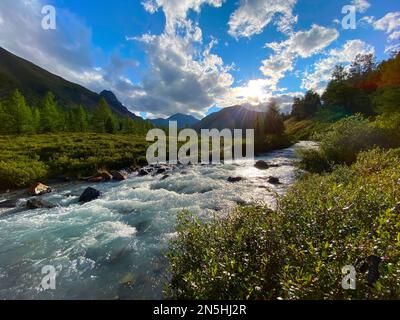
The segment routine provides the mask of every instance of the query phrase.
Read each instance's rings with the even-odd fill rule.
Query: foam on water
[[[44,196],[45,200],[58,204],[56,208],[48,210],[42,209],[31,211],[13,211],[2,209],[0,219],[0,299],[137,299],[162,298],[163,283],[169,278],[166,272],[167,262],[163,254],[170,239],[176,236],[175,227],[177,213],[185,208],[199,215],[214,213],[224,214],[240,203],[254,203],[261,202],[274,205],[273,194],[268,188],[280,194],[295,180],[294,148],[270,153],[260,158],[279,166],[264,170],[254,168],[254,161],[241,161],[236,163],[211,166],[189,166],[172,171],[167,179],[159,180],[164,175],[139,177],[131,175],[127,181],[92,185],[86,184],[70,184],[49,195]],[[56,290],[42,290],[40,286],[43,276],[40,270],[47,265],[53,265],[57,269]],[[83,205],[78,204],[79,195],[90,185],[104,193],[101,198]],[[283,185],[270,185],[267,180],[269,176],[278,177]],[[228,177],[244,176],[244,181],[236,183],[227,182]],[[28,199],[21,199],[22,204]]]

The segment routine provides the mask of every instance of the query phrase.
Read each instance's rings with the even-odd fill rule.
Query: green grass
[[[102,169],[115,170],[146,163],[145,155],[147,146],[144,136],[126,135],[118,135],[87,133],[67,133],[63,134],[49,134],[26,136],[0,136],[0,189],[24,187],[35,181],[52,178],[59,176],[67,176],[73,178],[78,178],[93,174]]]
[[[385,151],[375,149],[359,155],[356,163],[349,167],[343,166],[337,167],[332,173],[323,175],[309,174],[298,181],[279,202],[278,210],[274,211],[259,207],[240,207],[228,216],[201,220],[186,212],[179,217],[178,236],[172,243],[168,256],[171,264],[172,280],[166,291],[168,297],[183,299],[392,299],[400,299],[400,149]],[[368,276],[364,273],[358,272],[356,290],[344,290],[341,285],[342,276],[341,269],[347,265],[356,265],[371,255],[375,255],[383,259],[379,269],[382,277],[371,287],[366,284]]]

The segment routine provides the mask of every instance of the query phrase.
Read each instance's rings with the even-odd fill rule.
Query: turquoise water
[[[168,241],[175,236],[176,214],[184,208],[202,216],[212,213],[225,214],[238,203],[267,203],[273,206],[274,197],[266,188],[282,193],[295,179],[296,170],[293,164],[296,160],[294,150],[297,146],[288,149],[274,152],[259,158],[280,166],[263,171],[254,168],[254,161],[244,161],[231,164],[208,166],[190,166],[177,168],[168,179],[160,181],[160,176],[137,177],[134,173],[126,181],[97,184],[72,184],[61,186],[55,192],[43,198],[57,205],[56,209],[12,212],[0,210],[0,299],[161,299],[163,286],[168,279],[166,269],[168,265],[163,253],[168,247]],[[56,290],[43,290],[40,285],[43,277],[42,268],[47,265],[55,266],[56,272]],[[79,195],[90,185],[103,192],[102,198],[83,205],[78,204]],[[269,176],[279,177],[283,185],[274,186],[266,182]],[[227,177],[245,176],[245,181],[237,183],[227,183]],[[28,199],[21,199],[21,206]]]

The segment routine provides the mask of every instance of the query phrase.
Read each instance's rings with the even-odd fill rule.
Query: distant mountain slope
[[[258,116],[264,115],[263,113],[255,110],[251,110],[251,107],[241,106],[234,106],[232,107],[225,108],[217,112],[209,115],[203,119],[197,124],[193,128],[197,130],[204,129],[216,129],[221,130],[226,128],[229,129],[250,129],[254,128],[254,124]]]
[[[162,126],[168,126],[170,121],[176,121],[178,124],[178,128],[192,127],[199,123],[201,121],[200,120],[190,115],[186,115],[184,114],[178,113],[166,119],[156,119],[150,120],[154,125],[159,127]]]
[[[65,108],[69,108],[83,105],[86,109],[90,111],[94,109],[101,97],[105,98],[113,112],[119,115],[124,116],[128,115],[136,119],[140,118],[131,112],[119,102],[113,93],[109,91],[103,91],[100,95],[89,90],[77,84],[68,81],[41,68],[30,62],[15,55],[0,47],[0,100],[6,100],[10,96],[11,92],[18,88],[24,95],[29,104],[34,105],[38,105],[41,100],[48,91],[53,92],[59,105]]]

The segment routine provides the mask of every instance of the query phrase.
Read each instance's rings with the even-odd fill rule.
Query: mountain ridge
[[[46,93],[50,91],[54,94],[59,105],[63,108],[67,109],[77,107],[81,105],[85,107],[87,111],[93,111],[101,98],[105,98],[111,109],[116,114],[122,116],[128,116],[134,119],[142,119],[131,112],[116,98],[115,94],[110,91],[105,90],[98,94],[80,85],[67,80],[42,68],[35,64],[12,53],[1,47],[0,48],[0,101],[8,99],[12,92],[16,89],[20,90],[25,97],[28,103],[33,106],[39,105]]]

